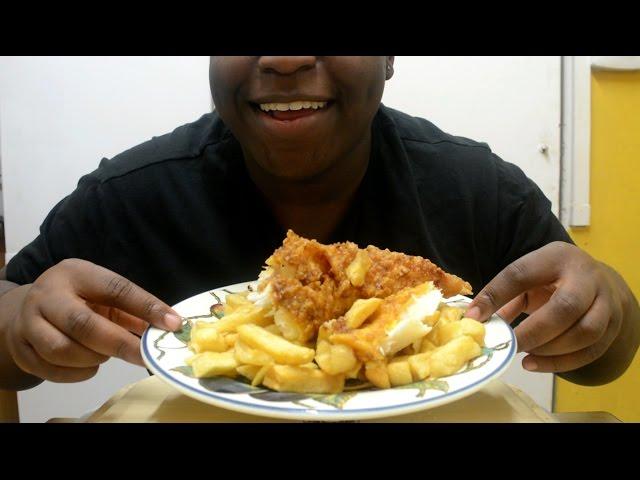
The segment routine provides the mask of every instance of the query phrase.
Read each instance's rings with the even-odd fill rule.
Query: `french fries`
[[[390,379],[388,374],[387,367],[384,361],[370,361],[365,364],[365,375],[368,380],[375,386],[382,389],[387,389],[391,387]]]
[[[223,336],[214,328],[210,328],[210,325],[205,322],[198,322],[192,327],[191,334],[190,347],[195,353],[199,353],[208,351],[215,352],[223,352],[228,349],[228,345]]]
[[[225,315],[229,315],[241,307],[246,306],[251,306],[252,304],[247,298],[248,291],[245,293],[240,293],[228,294],[225,299],[224,310]]]
[[[272,333],[257,325],[246,324],[242,325],[237,328],[240,340],[250,346],[256,349],[261,350],[271,356],[277,363],[287,365],[298,365],[311,362],[315,355],[315,350],[300,346]]]
[[[191,365],[194,375],[198,378],[205,378],[223,375],[235,375],[238,364],[232,351],[222,352],[205,352],[198,354],[191,359]]]
[[[383,300],[378,298],[371,298],[367,299],[357,299],[345,315],[345,318],[347,327],[352,329],[359,328],[378,308],[382,304]]]
[[[425,352],[427,353],[416,354],[409,357],[408,362],[413,376],[418,380],[423,380],[429,377],[431,373],[431,367],[430,362],[431,352]]]
[[[448,343],[458,337],[465,335],[471,336],[479,346],[484,346],[485,327],[482,323],[470,318],[463,318],[460,320],[451,322],[442,326],[439,331],[438,336],[439,344],[443,345]]]
[[[470,336],[464,335],[458,337],[428,353],[429,357],[430,375],[437,378],[450,375],[457,372],[470,360],[480,355],[482,349]]]
[[[315,361],[322,370],[331,375],[335,375],[352,371],[357,366],[358,361],[353,351],[350,347],[341,344],[335,345],[325,340],[319,340],[316,349]]]
[[[300,325],[289,311],[283,308],[277,308],[274,313],[274,320],[275,324],[285,339],[292,340],[303,338],[304,334]]]
[[[319,369],[314,369],[285,365],[274,365],[268,369],[264,378],[263,383],[267,387],[277,391],[282,391],[302,393],[308,393],[308,392],[329,394],[334,393],[338,393],[343,390],[345,377],[342,375],[330,375]]]
[[[409,384],[413,382],[413,377],[411,368],[408,360],[403,358],[391,360],[387,366],[387,372],[391,386],[399,386]]]
[[[322,325],[315,339],[315,349],[298,343],[308,333],[300,331],[300,325],[290,312],[282,308],[266,309],[251,303],[245,294],[227,294],[224,304],[225,316],[214,322],[199,321],[192,326],[189,347],[195,354],[186,360],[196,378],[205,378],[219,376],[244,377],[254,386],[262,385],[275,391],[305,393],[337,393],[343,390],[346,379],[364,380],[381,389],[403,386],[421,380],[443,377],[458,372],[471,360],[479,356],[484,345],[485,328],[483,324],[464,316],[464,309],[441,304],[435,313],[423,319],[423,323],[431,327],[430,331],[396,353],[380,353],[368,344],[368,335],[344,335],[349,332],[361,332],[372,323],[367,321],[383,303],[383,298],[357,299],[341,320],[344,329],[332,334]],[[362,284],[371,261],[365,253],[357,256],[349,266],[349,280],[354,285]]]
[[[258,372],[263,368],[262,366],[252,365],[241,365],[236,368],[236,370],[239,374],[252,381],[253,381]]]
[[[234,351],[236,360],[242,364],[260,366],[260,367],[271,364],[275,362],[272,356],[261,350],[258,350],[250,347],[242,341],[236,341]]]
[[[359,250],[356,255],[355,259],[350,263],[346,270],[347,277],[352,285],[358,287],[364,285],[365,276],[372,264],[372,262],[366,250]]]
[[[212,325],[219,333],[230,332],[235,332],[240,325],[251,324],[262,326],[266,326],[273,323],[273,319],[267,316],[265,309],[252,305],[245,305],[238,308],[228,315],[226,315]]]

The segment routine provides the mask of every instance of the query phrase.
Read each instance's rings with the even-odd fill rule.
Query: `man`
[[[281,243],[287,229],[326,242],[349,240],[422,256],[470,282],[478,292],[467,315],[483,321],[496,311],[509,322],[529,314],[515,329],[520,349],[528,353],[522,364],[531,371],[556,372],[571,381],[589,385],[608,383],[623,373],[631,362],[640,341],[640,309],[628,286],[616,272],[577,249],[550,210],[550,203],[520,169],[497,158],[486,145],[446,134],[428,122],[381,106],[384,84],[393,74],[393,57],[212,57],[210,65],[210,82],[216,112],[125,152],[81,179],[76,190],[53,208],[42,225],[40,235],[17,255],[2,272],[0,307],[0,389],[27,389],[43,381],[72,382],[88,379],[111,355],[142,366],[138,337],[149,323],[167,329],[178,329],[181,320],[167,305],[211,288],[256,278],[264,259]]]

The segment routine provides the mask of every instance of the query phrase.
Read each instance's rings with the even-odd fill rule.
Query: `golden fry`
[[[309,393],[322,393],[329,394],[338,393],[342,391],[344,387],[344,375],[330,375],[319,369],[312,369],[286,365],[274,365],[268,369],[262,383],[267,387],[274,390],[284,392]]]
[[[435,349],[437,346],[432,342],[429,339],[425,338],[422,342],[418,353],[425,353]]]
[[[266,315],[266,309],[252,305],[244,306],[239,308],[232,313],[223,317],[214,324],[216,330],[221,333],[237,331],[236,330],[238,326],[246,324],[254,324],[264,326],[273,323],[273,319]]]
[[[452,340],[463,335],[467,335],[473,338],[479,346],[484,346],[485,327],[482,323],[470,318],[462,318],[461,320],[451,322],[442,326],[439,330],[438,338],[441,345],[447,344]]]
[[[364,300],[356,300],[352,306],[345,315],[346,326],[351,329],[359,328],[378,308],[383,302],[383,300],[378,298],[372,298]]]
[[[439,321],[443,321],[443,323],[447,323],[460,320],[464,314],[464,310],[462,308],[445,305],[440,308],[440,316]]]
[[[224,339],[226,344],[228,348],[233,348],[236,342],[238,337],[237,333],[229,333],[224,335]]]
[[[311,362],[315,355],[315,351],[309,348],[297,345],[256,325],[247,324],[242,325],[237,328],[240,339],[244,343],[253,348],[261,350],[271,356],[277,363],[287,365],[298,365]]]
[[[274,313],[274,321],[281,335],[286,339],[291,341],[306,338],[304,331],[304,325],[295,318],[289,311],[284,308],[277,308]]]
[[[225,299],[224,310],[225,315],[228,315],[234,312],[240,308],[246,306],[253,305],[247,298],[246,294],[236,293],[238,294],[228,294]]]
[[[372,265],[372,261],[366,250],[358,250],[354,260],[347,266],[345,273],[351,284],[355,287],[359,287],[364,285],[366,275]]]
[[[232,351],[222,352],[224,353],[214,352],[204,352],[196,355],[191,361],[191,366],[195,377],[200,378],[205,378],[223,375],[228,375],[235,376],[238,364]]]
[[[266,330],[274,334],[275,335],[282,336],[282,334],[279,328],[276,324],[272,324],[264,327],[265,329]]]
[[[241,375],[247,378],[252,381],[255,377],[258,372],[263,368],[262,366],[252,365],[241,365],[236,368],[236,371]]]
[[[265,365],[262,367],[260,369],[252,380],[251,384],[252,386],[256,386],[262,383],[266,374],[268,371],[273,365],[274,364],[268,364],[270,365]]]
[[[215,328],[211,328],[210,325],[205,322],[197,322],[192,328],[189,346],[195,353],[199,353],[207,351],[218,352],[222,352],[228,350],[228,346],[224,338]]]
[[[387,366],[387,370],[389,379],[391,386],[399,386],[409,384],[413,382],[413,378],[411,369],[408,360],[394,361],[389,362]]]
[[[433,350],[430,354],[429,364],[431,369],[430,376],[437,378],[450,375],[458,371],[470,360],[477,357],[481,354],[481,347],[469,336],[465,335],[453,339],[448,343]]]
[[[234,354],[237,361],[242,364],[261,366],[268,365],[274,363],[273,357],[263,351],[249,347],[247,344],[240,340],[235,342]]]
[[[375,386],[382,389],[387,389],[391,386],[389,377],[386,365],[384,361],[370,361],[365,363],[365,375],[367,379]]]
[[[423,380],[429,377],[431,373],[430,360],[431,352],[427,352],[410,356],[408,360],[412,373],[413,377],[417,380]]]
[[[333,345],[329,342],[325,340],[319,340],[317,344],[315,359],[316,362],[322,370],[331,375],[334,375],[346,373],[354,369],[358,363],[358,361],[352,349],[346,345]]]

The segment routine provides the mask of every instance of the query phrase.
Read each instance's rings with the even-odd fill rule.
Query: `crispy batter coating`
[[[303,238],[289,230],[282,246],[276,250],[266,263],[272,270],[269,282],[272,289],[271,300],[276,308],[285,308],[296,318],[302,330],[301,341],[306,341],[314,337],[323,322],[342,316],[356,300],[374,297],[385,298],[407,287],[413,287],[430,280],[442,290],[445,297],[471,293],[471,285],[460,278],[445,272],[428,260],[418,256],[413,256],[369,246],[365,250],[371,261],[361,286],[353,286],[347,274],[347,268],[355,259],[359,249],[355,243],[349,242],[324,245],[316,241]]]

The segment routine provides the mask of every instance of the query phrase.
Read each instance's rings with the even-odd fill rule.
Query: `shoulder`
[[[208,148],[224,142],[231,137],[231,133],[222,122],[215,111],[204,115],[197,121],[180,126],[171,132],[151,139],[121,153],[110,159],[104,158],[97,169],[87,176],[87,180],[92,180],[96,183],[102,183],[155,167],[162,167],[174,162],[187,162],[200,158]]]
[[[406,113],[384,106],[380,108],[380,119],[383,127],[392,127],[405,145],[417,148],[424,147],[439,147],[467,150],[472,151],[476,150],[482,154],[491,150],[486,143],[476,141],[460,136],[456,136],[445,132],[429,121],[423,118],[412,116]]]
[[[487,187],[497,188],[500,183],[506,182],[506,186],[519,185],[531,185],[530,181],[519,167],[502,159],[492,151],[487,143],[447,133],[426,119],[414,116],[383,106],[377,120],[381,130],[388,142],[397,142],[406,155],[415,180],[419,182],[439,183],[445,182],[447,188],[451,188],[453,182],[469,190],[475,186],[478,191],[486,191]]]

